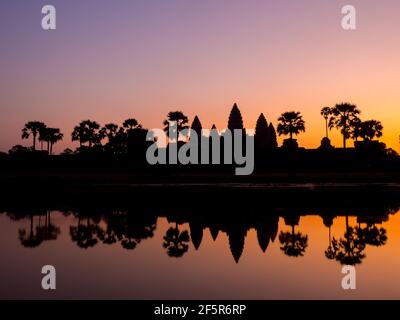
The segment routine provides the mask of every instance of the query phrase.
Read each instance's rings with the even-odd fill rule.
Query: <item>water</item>
[[[400,299],[400,214],[396,208],[378,210],[374,213],[350,210],[346,217],[346,210],[323,209],[297,214],[293,208],[289,210],[282,209],[253,216],[243,215],[239,220],[220,218],[215,214],[199,217],[193,214],[165,215],[161,213],[108,210],[102,213],[86,208],[79,211],[40,210],[36,212],[5,212],[0,215],[0,255],[2,259],[0,270],[0,298],[64,298],[87,299],[91,298],[132,299],[322,299]],[[355,265],[357,273],[357,289],[345,291],[341,287],[341,264],[350,262]],[[41,267],[48,264],[55,265],[57,272],[57,288],[54,292],[41,290]],[[359,253],[351,259],[339,256],[341,252],[350,257],[346,244],[346,234],[352,247],[360,249]],[[335,254],[332,240],[338,243]]]

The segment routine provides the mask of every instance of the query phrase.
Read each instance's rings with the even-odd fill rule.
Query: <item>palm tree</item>
[[[321,110],[321,114],[325,120],[326,126],[326,138],[330,138],[328,136],[328,121],[329,117],[331,114],[331,108],[329,107],[323,107]]]
[[[278,118],[279,123],[277,129],[279,135],[288,135],[289,133],[290,139],[291,140],[293,140],[293,134],[297,135],[301,132],[305,132],[305,122],[302,118],[302,116],[300,112],[296,112],[292,111],[290,112],[286,112],[281,115],[282,116]]]
[[[349,130],[350,136],[353,139],[357,142],[359,140],[357,139],[361,137],[361,124],[362,122],[360,118],[356,117],[351,121]]]
[[[116,136],[118,132],[119,126],[113,123],[108,123],[100,130],[102,135],[108,139],[108,142],[105,147],[106,149],[107,150],[113,152],[114,147],[116,140]],[[124,128],[121,129],[124,130]]]
[[[341,130],[343,137],[343,147],[346,148],[346,140],[350,137],[352,125],[357,118],[360,112],[357,108],[357,106],[349,103],[343,103],[339,104],[336,104],[334,108],[331,109],[331,116],[329,122],[329,128],[335,127]]]
[[[46,143],[45,137],[46,139],[46,131],[47,127],[45,124],[39,131],[39,135],[38,139],[41,145],[41,151],[43,151],[43,145],[45,141]]]
[[[360,132],[360,137],[362,137],[364,141],[370,141],[374,139],[376,137],[378,138],[382,136],[383,127],[380,121],[374,120],[367,120],[369,121],[364,121],[359,124]]]
[[[56,128],[45,128],[43,131],[43,138],[42,136],[43,141],[47,142],[47,146],[49,155],[52,155],[53,145],[58,142],[62,140],[64,135],[60,132],[60,129]]]
[[[141,129],[142,127],[142,125],[138,123],[137,119],[131,118],[126,120],[123,123],[123,127],[129,132],[136,129]]]
[[[163,123],[165,127],[164,126],[164,130],[169,138],[170,134],[170,123],[172,122],[176,123],[176,128],[172,130],[172,132],[178,141],[179,140],[179,136],[183,130],[184,130],[189,128],[188,123],[188,117],[183,114],[183,112],[179,111],[175,111],[173,112],[169,112],[167,116],[167,118]]]
[[[33,143],[32,148],[35,152],[36,148],[36,139],[41,130],[45,127],[45,124],[41,122],[37,121],[31,121],[27,123],[26,123],[23,129],[22,130],[22,139],[28,139],[31,135],[33,139]]]
[[[107,137],[109,141],[113,139],[115,136],[118,130],[118,125],[117,125],[113,123],[108,123],[110,124],[106,124],[101,130],[106,137]]]
[[[71,135],[72,141],[79,141],[81,148],[84,143],[87,143],[90,148],[94,145],[100,144],[102,139],[104,138],[104,132],[100,130],[100,126],[97,122],[89,120],[83,120],[79,125],[75,127]]]

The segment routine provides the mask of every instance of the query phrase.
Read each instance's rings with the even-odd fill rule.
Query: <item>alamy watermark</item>
[[[56,270],[54,266],[50,265],[46,265],[42,267],[41,273],[45,275],[42,279],[41,283],[42,289],[47,290],[55,290],[56,288]]]
[[[41,11],[42,15],[41,23],[42,29],[47,31],[50,30],[56,30],[56,9],[54,5],[47,5],[43,6]],[[346,5],[341,8],[341,12],[343,16],[341,20],[341,25],[344,30],[356,30],[356,8],[352,5]]]
[[[180,132],[177,129],[177,123],[173,121],[169,123],[168,135],[161,129],[153,129],[148,132],[146,139],[154,143],[147,149],[146,156],[147,162],[152,165],[159,164],[177,164],[186,165],[190,164],[194,165],[205,164],[236,164],[235,175],[251,175],[254,169],[254,135],[249,135],[242,129],[236,129],[232,131],[227,129],[219,135],[217,129],[207,130],[203,129],[200,135],[195,131],[191,129],[185,129]],[[179,139],[183,137],[189,140],[181,145]],[[165,149],[159,146],[166,145]]]
[[[354,266],[348,265],[346,265],[342,267],[341,273],[346,275],[342,278],[342,280],[341,285],[344,290],[355,290],[356,288],[356,270]]]

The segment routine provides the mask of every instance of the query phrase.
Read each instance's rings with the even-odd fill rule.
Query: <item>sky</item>
[[[383,123],[385,135],[380,139],[390,147],[400,151],[398,121],[400,117],[400,45],[398,38],[400,27],[400,2],[396,0],[306,0],[302,1],[286,0],[116,0],[2,0],[0,6],[0,151],[6,151],[15,144],[31,145],[31,141],[21,141],[21,129],[28,120],[39,120],[52,127],[58,127],[65,134],[64,141],[55,146],[55,151],[60,152],[67,147],[78,147],[69,137],[74,126],[84,119],[95,120],[103,125],[110,122],[121,124],[125,118],[135,118],[146,128],[161,128],[168,111],[181,110],[192,120],[198,114],[204,128],[210,128],[215,123],[220,130],[226,128],[230,109],[235,102],[239,105],[246,127],[252,130],[261,111],[276,126],[279,115],[286,111],[300,111],[306,123],[306,132],[298,136],[299,145],[309,148],[318,147],[325,132],[323,119],[320,115],[320,108],[345,101],[356,104],[361,111],[362,120],[377,119]],[[53,4],[57,11],[57,30],[45,31],[41,28],[41,8],[47,4]],[[357,30],[346,31],[341,26],[341,8],[348,4],[354,5],[357,15]],[[334,129],[330,136],[334,145],[340,147],[342,142],[340,133]]]

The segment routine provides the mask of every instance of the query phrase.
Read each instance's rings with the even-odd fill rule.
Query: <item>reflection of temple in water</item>
[[[348,209],[284,209],[280,208],[265,210],[265,212],[240,214],[231,210],[228,214],[205,214],[199,209],[193,209],[192,212],[164,210],[159,214],[152,214],[148,211],[140,208],[120,210],[97,210],[79,209],[75,211],[64,211],[64,216],[74,216],[74,222],[69,228],[69,237],[77,246],[83,249],[88,249],[97,245],[118,245],[127,250],[133,250],[142,242],[153,237],[156,230],[158,217],[164,217],[172,225],[165,233],[162,245],[167,255],[174,258],[181,258],[190,250],[189,243],[191,241],[194,251],[200,250],[205,232],[209,232],[212,239],[216,241],[221,233],[226,234],[230,251],[234,261],[238,264],[245,249],[246,236],[250,230],[255,230],[259,247],[262,252],[266,253],[270,244],[279,239],[280,250],[289,257],[300,257],[305,254],[308,244],[308,235],[301,233],[300,217],[308,215],[319,215],[322,219],[322,224],[329,230],[327,234],[327,248],[325,252],[326,258],[344,264],[356,264],[361,263],[365,257],[366,246],[381,246],[386,244],[387,240],[386,230],[380,225],[389,220],[389,215],[398,212],[398,207],[390,208],[372,208],[363,210],[362,215]],[[12,220],[26,219],[27,227],[18,229],[18,237],[22,246],[29,248],[35,248],[47,241],[56,240],[60,233],[60,228],[54,225],[52,218],[53,213],[49,210],[25,211],[9,210],[7,214]],[[335,217],[345,217],[346,224],[341,237],[332,236],[331,230]],[[288,228],[286,232],[278,230],[280,217]],[[350,216],[356,217],[356,225],[349,225]]]

